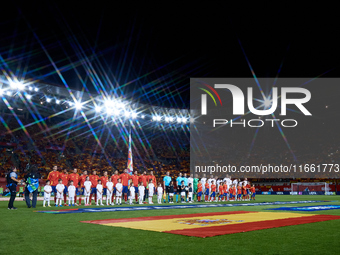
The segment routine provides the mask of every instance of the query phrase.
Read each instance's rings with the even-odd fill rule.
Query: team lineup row
[[[103,205],[103,197],[106,196],[106,205],[113,205],[115,200],[117,205],[122,203],[122,195],[126,203],[128,199],[131,205],[134,198],[137,203],[142,204],[147,197],[152,205],[152,197],[156,193],[158,203],[166,202],[173,203],[173,198],[175,194],[177,203],[179,195],[182,203],[196,201],[198,202],[203,201],[202,195],[205,202],[220,201],[248,200],[255,199],[255,187],[250,185],[246,178],[242,183],[239,179],[232,180],[228,175],[223,179],[216,179],[212,176],[208,179],[204,176],[200,179],[191,175],[188,179],[186,174],[182,175],[181,172],[175,181],[176,187],[168,171],[163,179],[163,183],[159,182],[157,186],[156,178],[151,170],[149,176],[144,172],[138,176],[136,170],[133,175],[128,174],[127,168],[120,176],[116,170],[113,176],[108,176],[106,171],[100,178],[93,170],[92,175],[88,175],[86,170],[79,176],[76,169],[69,175],[65,169],[63,173],[57,172],[57,166],[54,166],[48,177],[48,181],[44,189],[44,205],[50,206],[49,202],[52,192],[55,194],[54,201],[56,206],[62,206],[62,198],[64,198],[64,205],[77,205],[77,194],[79,197],[79,206],[84,198],[84,206],[91,205],[93,194],[96,205]],[[68,194],[68,203],[65,201]]]

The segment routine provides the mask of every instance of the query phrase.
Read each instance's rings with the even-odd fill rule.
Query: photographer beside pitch
[[[16,167],[12,167],[10,174],[9,172],[6,178],[7,180],[7,187],[10,191],[10,199],[8,205],[8,209],[11,210],[16,210],[17,208],[13,206],[14,201],[16,196],[16,193],[17,185],[21,185],[19,183],[23,181],[18,179],[17,171]]]
[[[28,172],[24,177],[25,179],[26,187],[24,193],[25,197],[25,201],[28,208],[32,208],[30,207],[36,208],[37,199],[39,183],[39,178],[40,180],[41,176],[38,172],[38,169],[36,165],[28,166],[30,165],[27,166]],[[31,192],[33,196],[32,199],[32,207],[31,205],[29,196]]]

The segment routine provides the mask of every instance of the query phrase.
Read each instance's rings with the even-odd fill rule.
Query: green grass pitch
[[[19,210],[7,210],[7,201],[0,202],[0,254],[119,254],[236,254],[339,254],[340,248],[340,220],[336,220],[277,228],[262,230],[205,238],[192,237],[148,231],[80,223],[80,221],[104,219],[181,214],[243,210],[254,211],[260,211],[272,207],[317,205],[318,203],[263,206],[181,209],[152,210],[140,211],[108,212],[68,214],[47,214],[34,212],[34,210],[53,210],[57,208],[53,207],[47,209],[42,207],[42,201],[38,201],[38,208],[29,210],[21,198],[17,198],[14,205]],[[306,200],[326,200],[332,201],[321,205],[332,204],[340,205],[340,196],[312,196],[258,195],[255,202],[289,201]],[[340,215],[340,210],[329,210],[327,211],[303,212],[304,213]]]

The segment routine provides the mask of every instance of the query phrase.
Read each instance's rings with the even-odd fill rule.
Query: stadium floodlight
[[[28,87],[29,91],[32,91],[34,89],[30,86]]]
[[[165,117],[165,121],[168,122],[170,121],[170,118],[169,117]]]
[[[117,102],[116,105],[116,107],[120,108],[124,108],[125,106],[126,105],[122,102]]]
[[[74,103],[69,101],[69,103],[68,101],[69,106],[73,106],[74,104]]]
[[[182,119],[183,124],[184,123],[188,122],[187,121],[187,120],[184,116]]]
[[[171,122],[175,119],[173,117],[169,117],[169,121]]]
[[[100,106],[96,106],[95,109],[95,110],[98,114],[100,112],[102,108]]]
[[[75,108],[78,110],[80,110],[81,109],[83,104],[82,103],[77,101],[75,104]]]
[[[51,98],[47,98],[46,96],[46,102],[50,103],[51,102]]]
[[[145,115],[142,115],[141,118],[144,119],[145,117]]]
[[[263,102],[265,108],[269,108],[271,106],[272,102],[272,100],[268,97],[269,98],[265,98]]]
[[[180,123],[181,123],[182,119],[183,118],[177,117],[177,122]]]
[[[107,116],[108,115],[112,115],[113,113],[113,109],[111,108],[107,108],[106,111]]]
[[[7,96],[11,96],[13,94],[9,91],[7,91],[6,94]]]
[[[4,94],[4,90],[2,89],[0,89],[0,96]]]
[[[115,107],[115,102],[112,100],[108,100],[110,99],[106,100],[105,101],[104,103],[106,108],[111,108]]]
[[[131,113],[127,111],[125,111],[124,115],[126,116],[124,117],[128,117],[126,118],[130,117],[130,115]]]
[[[131,116],[132,116],[133,119],[137,118],[137,113],[136,112],[132,112]]]
[[[120,114],[120,110],[118,109],[114,109],[113,111],[114,115],[119,115]]]
[[[19,82],[18,84],[17,82],[17,86],[18,90],[19,90],[21,91],[25,89],[25,85],[23,83]]]
[[[156,120],[159,121],[161,121],[162,117],[160,116],[156,116]]]
[[[34,88],[34,91],[37,92],[40,90],[38,88]]]
[[[60,100],[56,99],[56,104],[60,104]]]
[[[152,117],[153,121],[156,121],[157,117],[155,116]]]
[[[18,87],[18,82],[15,82],[11,81],[10,83],[10,87],[13,89],[17,89]]]
[[[32,95],[26,94],[26,98],[29,99],[33,98],[32,97]]]

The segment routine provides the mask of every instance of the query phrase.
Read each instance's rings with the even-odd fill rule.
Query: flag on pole
[[[133,171],[133,166],[132,151],[131,140],[132,142],[131,136],[131,132],[130,130],[129,137],[129,143],[128,158],[127,168],[129,172],[128,172],[131,176]]]

